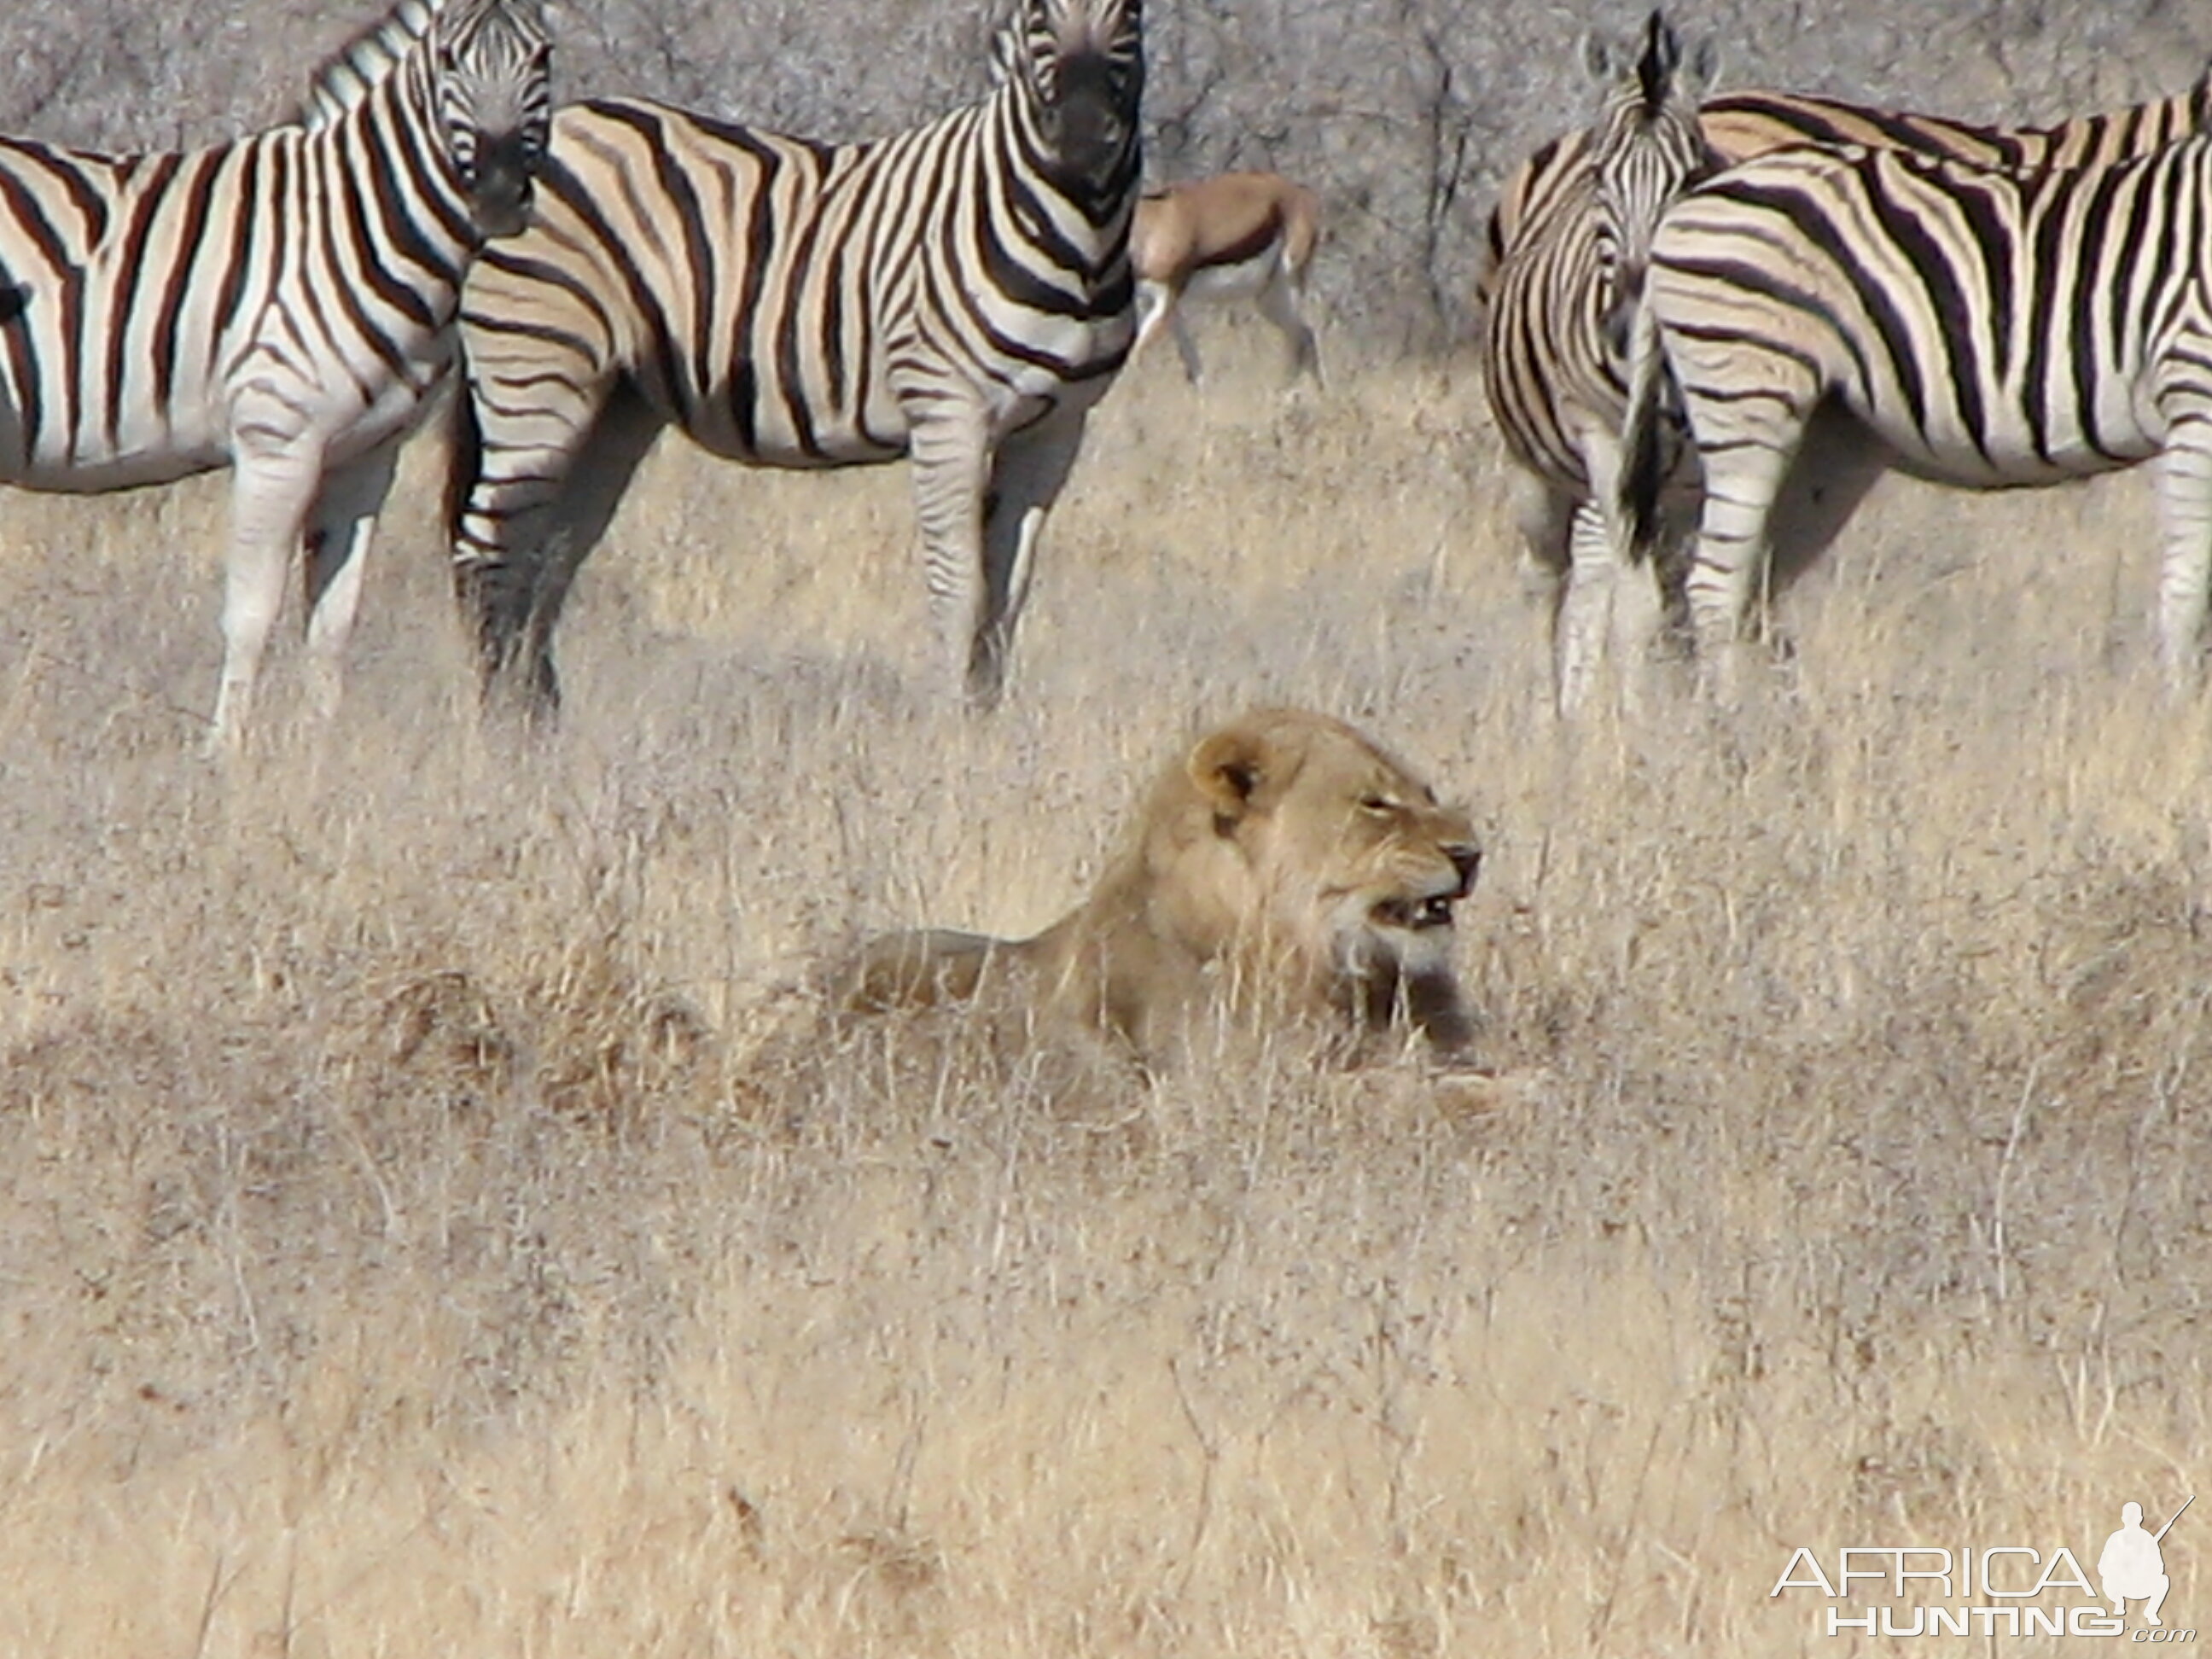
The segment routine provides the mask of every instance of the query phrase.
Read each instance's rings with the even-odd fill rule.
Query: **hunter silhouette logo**
[[[2122,1510],[2122,1528],[2110,1535],[2098,1560],[2098,1573],[2101,1587],[2114,1615],[2124,1619],[2126,1601],[2144,1601],[2143,1619],[2147,1626],[2161,1626],[2159,1613],[2171,1583],[2165,1572],[2160,1542],[2193,1500],[2193,1493],[2154,1535],[2142,1528],[2141,1504],[2127,1502]]]
[[[2160,1545],[2195,1498],[2191,1494],[2154,1533],[2145,1528],[2140,1503],[2124,1504],[2120,1528],[2109,1534],[2091,1572],[2070,1547],[2053,1543],[1851,1545],[1822,1552],[1800,1546],[1767,1594],[1770,1599],[1812,1595],[1819,1604],[1815,1632],[1832,1638],[1852,1633],[1881,1638],[1935,1636],[2124,1638],[2133,1644],[2194,1644],[2197,1631],[2167,1627],[2160,1615],[2172,1584]],[[2127,1609],[2132,1601],[2140,1610],[2141,1622],[2130,1628]]]

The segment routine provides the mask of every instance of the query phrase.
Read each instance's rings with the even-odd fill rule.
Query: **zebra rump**
[[[2081,167],[2003,171],[1891,150],[1784,151],[1731,169],[1682,198],[1662,222],[1636,334],[1624,503],[1640,550],[1655,536],[1670,387],[1705,471],[1705,504],[1686,586],[1701,647],[1724,652],[1735,640],[1775,546],[1775,507],[1796,466],[1813,453],[1847,507],[1884,465],[1969,489],[2037,487],[2162,458],[2156,473],[2163,546],[2159,621],[2162,660],[2177,680],[2197,665],[2212,548],[2212,137],[2197,137],[2139,158]],[[1833,410],[1875,446],[1848,480],[1808,429]]]

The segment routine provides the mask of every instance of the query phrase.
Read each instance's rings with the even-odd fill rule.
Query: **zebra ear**
[[[1635,60],[1635,71],[1647,118],[1657,118],[1676,95],[1677,73],[1682,58],[1680,38],[1662,12],[1655,9],[1647,19],[1642,47]]]
[[[1579,53],[1586,73],[1592,81],[1607,84],[1615,77],[1615,54],[1613,44],[1595,28],[1585,32],[1581,38]]]
[[[1680,96],[1688,102],[1698,102],[1711,94],[1719,82],[1723,67],[1723,57],[1717,39],[1708,35],[1689,53],[1686,63],[1676,78]]]
[[[1012,3],[998,9],[998,21],[991,30],[991,77],[994,87],[1027,81],[1031,72],[1030,42],[1033,37],[1054,33],[1052,0],[1012,0]]]

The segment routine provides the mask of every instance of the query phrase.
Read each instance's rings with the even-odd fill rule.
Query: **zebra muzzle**
[[[469,184],[470,205],[479,231],[489,240],[517,235],[528,228],[534,183],[530,146],[522,132],[514,132],[487,142],[481,149]]]

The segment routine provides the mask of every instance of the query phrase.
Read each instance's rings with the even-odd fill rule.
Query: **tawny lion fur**
[[[1471,890],[1480,855],[1466,813],[1440,804],[1426,782],[1351,725],[1302,709],[1266,708],[1249,713],[1206,736],[1156,781],[1120,852],[1088,898],[1041,934],[1013,941],[939,929],[894,934],[870,942],[832,988],[839,1006],[853,1013],[971,1000],[988,985],[1010,988],[1047,1022],[1088,1027],[1125,1042],[1147,1061],[1164,1056],[1211,1012],[1266,1030],[1302,1017],[1317,1017],[1353,1034],[1415,1031],[1443,1055],[1468,1042],[1471,1025],[1452,961],[1452,906]]]

